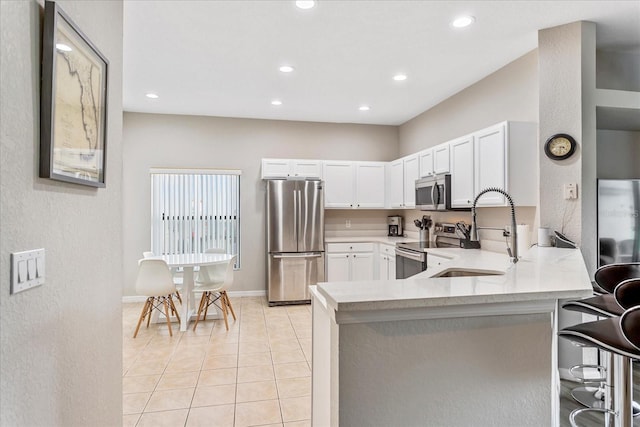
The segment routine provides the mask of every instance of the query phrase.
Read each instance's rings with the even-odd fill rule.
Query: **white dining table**
[[[178,254],[157,256],[149,257],[152,259],[161,259],[165,261],[169,267],[181,267],[183,271],[182,304],[180,324],[180,331],[186,331],[191,317],[195,312],[195,299],[193,295],[194,285],[194,268],[212,265],[228,263],[232,259],[233,255],[224,254],[202,253],[197,254]]]

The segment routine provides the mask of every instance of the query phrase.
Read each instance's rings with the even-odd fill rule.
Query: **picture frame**
[[[60,7],[56,2],[46,0],[45,5],[43,36],[40,137],[40,177],[77,184],[95,187],[105,187],[106,165],[107,131],[108,60]]]

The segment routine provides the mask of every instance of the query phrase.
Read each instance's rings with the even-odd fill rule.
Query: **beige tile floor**
[[[311,400],[311,305],[269,307],[264,297],[230,298],[238,318],[234,323],[231,318],[228,333],[222,320],[209,320],[199,323],[196,331],[178,332],[178,325],[174,323],[173,338],[169,336],[166,324],[153,324],[146,330],[144,323],[136,339],[131,338],[143,303],[123,304],[123,426],[223,426],[238,427],[263,425],[289,427],[310,426]]]

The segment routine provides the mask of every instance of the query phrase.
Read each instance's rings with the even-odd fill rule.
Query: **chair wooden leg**
[[[170,336],[172,337],[173,335],[172,336],[171,320],[169,316],[169,305],[166,298],[164,298],[163,301],[164,308],[165,310],[165,314],[169,331]]]
[[[226,302],[224,298],[224,294],[222,293],[220,293],[220,297],[222,312],[225,324],[226,329],[228,332],[229,328],[228,323],[227,309]]]
[[[206,293],[203,293],[201,297],[199,306],[195,322],[193,329],[193,331],[195,331],[200,318],[200,315],[203,309],[203,307],[204,301],[206,297],[205,296]]]
[[[147,299],[141,312],[136,328],[134,333],[133,338],[136,338],[138,332],[141,324],[146,314],[147,309],[149,302],[149,300]]]
[[[231,313],[233,317],[234,321],[237,320],[236,316],[234,311],[227,293],[225,292],[227,291],[223,291],[224,296],[226,304]]]
[[[176,290],[175,294],[180,303],[181,305],[182,303],[182,299],[180,294],[178,290]]]
[[[181,321],[178,311],[175,306],[172,296],[170,294],[169,298],[169,302],[172,309],[172,311],[175,315],[177,319],[177,322],[180,323]]]
[[[206,292],[203,293],[203,298],[206,294],[206,300],[204,312],[203,320],[206,320],[206,317],[208,313],[208,308],[210,304],[211,292],[206,291]]]
[[[148,300],[149,304],[148,307],[147,320],[146,327],[148,328],[150,324],[150,321],[154,307],[155,301],[156,303],[155,297],[149,297]]]

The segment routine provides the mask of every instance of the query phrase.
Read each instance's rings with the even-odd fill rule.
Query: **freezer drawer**
[[[285,254],[279,253],[273,254],[269,254],[268,265],[268,296],[270,305],[281,304],[289,304],[297,302],[310,302],[309,286],[324,281],[324,253],[320,252],[314,253],[305,253]]]

